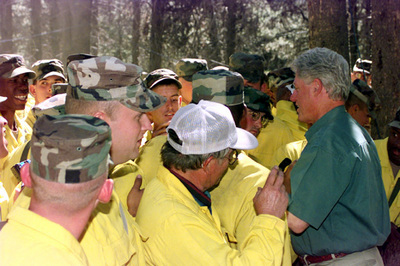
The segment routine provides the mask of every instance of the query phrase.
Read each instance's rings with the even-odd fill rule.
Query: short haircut
[[[65,106],[65,110],[67,114],[79,114],[94,115],[97,111],[101,111],[105,113],[113,121],[120,105],[119,101],[92,101],[75,99],[67,94]]]
[[[326,90],[331,100],[337,100],[346,101],[349,95],[351,82],[349,66],[348,62],[339,54],[327,48],[315,48],[307,51],[301,55],[293,62],[292,67],[297,76],[309,82],[315,79],[320,79],[326,89]]]

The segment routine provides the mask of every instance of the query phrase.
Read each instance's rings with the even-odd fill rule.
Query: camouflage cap
[[[183,78],[187,81],[192,81],[192,77],[196,72],[209,69],[208,68],[207,61],[202,59],[186,58],[179,60],[177,64],[176,65],[176,72],[178,76]]]
[[[243,104],[243,77],[238,73],[225,70],[208,70],[204,71],[200,71],[193,75],[193,84],[192,101],[197,103],[201,100],[207,100],[220,103],[229,106]]]
[[[36,74],[35,80],[41,80],[46,78],[50,76],[57,76],[63,78],[64,82],[66,79],[64,75],[64,71],[63,66],[61,61],[57,59],[50,59],[48,60],[39,60],[35,62],[32,66],[32,69]]]
[[[244,86],[244,101],[246,105],[246,107],[252,110],[257,112],[261,112],[265,113],[265,117],[269,119],[269,120],[273,120],[274,119],[271,112],[271,104],[270,97],[266,94],[262,92],[251,87],[246,86],[245,88]]]
[[[7,79],[15,77],[22,74],[28,74],[28,77],[31,79],[35,78],[35,72],[29,69],[25,66],[24,60],[22,56],[15,54],[0,54],[0,76],[1,78],[5,78]]]
[[[109,167],[109,153],[111,145],[111,130],[108,124],[104,121],[95,117],[83,115],[70,115],[52,116],[44,115],[38,119],[34,125],[31,143],[31,171],[38,176],[47,180],[60,183],[81,183],[93,180],[108,172]]]
[[[54,95],[66,93],[68,87],[68,83],[54,83],[56,84],[52,84],[51,88],[52,90],[52,94],[54,97]]]
[[[399,107],[396,112],[395,119],[390,123],[389,124],[390,127],[395,127],[400,129],[400,107]]]
[[[272,71],[269,72],[266,77],[266,81],[268,85],[268,87],[271,91],[276,92],[277,89],[284,85],[286,85],[293,82],[295,78],[295,74],[290,68],[286,67],[287,68],[283,68]]]
[[[367,105],[370,116],[374,119],[376,119],[376,115],[375,110],[376,110],[381,107],[380,106],[380,100],[378,96],[374,90],[364,81],[359,79],[355,79],[357,80],[354,80],[350,88],[350,92]]]
[[[247,54],[239,52],[232,54],[229,58],[229,66],[232,71],[238,72],[242,75],[244,79],[248,80],[249,82],[256,83],[260,81],[264,75],[264,60],[261,56],[254,54]]]
[[[123,62],[117,58],[108,56],[102,56],[81,60],[71,61],[67,68],[69,84],[67,92],[72,98],[89,101],[117,101],[129,108],[139,112],[146,112],[154,110],[161,106],[166,102],[166,98],[146,88],[143,83],[140,76],[143,69],[136,65]]]
[[[78,53],[76,54],[72,54],[67,57],[67,61],[66,66],[68,66],[68,64],[72,61],[79,60],[83,60],[96,57],[95,55],[88,54],[82,53]]]
[[[36,105],[32,107],[33,115],[37,118],[44,115],[64,115],[65,113],[65,109],[66,93],[62,93],[64,94],[59,94],[55,95]]]
[[[167,69],[157,69],[148,74],[144,80],[145,81],[143,81],[147,88],[152,89],[158,84],[163,81],[167,80],[171,80],[172,81],[178,86],[178,90],[182,88],[182,84],[179,82],[177,74],[171,70]]]

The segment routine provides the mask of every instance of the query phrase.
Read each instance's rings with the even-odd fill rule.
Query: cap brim
[[[64,81],[66,81],[66,78],[65,77],[62,73],[55,71],[51,72],[50,72],[43,76],[41,79],[44,79],[51,76],[57,76],[63,78]]]
[[[388,124],[390,127],[395,127],[400,129],[400,121],[397,121],[395,120]]]
[[[0,103],[6,101],[7,99],[7,97],[0,96]]]
[[[157,109],[166,103],[167,99],[165,97],[158,94],[149,89],[145,88],[144,88],[139,97],[137,95],[136,97],[131,99],[132,98],[121,99],[119,100],[115,99],[125,106],[133,110],[140,112],[149,112]],[[139,102],[138,98],[140,98]]]
[[[236,149],[248,150],[256,148],[258,145],[258,141],[255,136],[250,133],[247,131],[240,128],[236,128],[237,136],[237,142],[233,145],[229,148]]]
[[[365,72],[365,74],[370,74],[370,72],[364,69],[359,68],[355,66],[353,68],[353,72]]]
[[[36,76],[35,72],[23,66],[22,66],[15,69],[10,73],[9,77],[4,77],[7,78],[12,78],[22,74],[28,74],[29,79],[32,79],[36,77]]]
[[[166,78],[162,78],[154,82],[149,89],[152,89],[158,84],[162,81],[166,80],[170,80],[176,83],[178,87],[178,89],[181,89],[182,88],[182,84],[177,80],[173,78],[172,78],[164,77]]]

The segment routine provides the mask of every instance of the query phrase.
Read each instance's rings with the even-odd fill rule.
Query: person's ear
[[[267,84],[264,82],[263,81],[260,88],[261,92],[266,93],[267,89]]]
[[[151,123],[153,123],[154,122],[152,118],[152,113],[150,112],[148,112],[144,115],[148,115],[147,116]]]
[[[33,96],[35,97],[36,95],[36,86],[32,84],[33,85],[29,85],[29,91],[32,95]]]
[[[319,79],[314,79],[313,83],[314,89],[314,93],[315,95],[319,95],[323,90],[324,87],[322,81]]]
[[[30,187],[31,189],[32,185],[32,181],[29,169],[29,163],[26,163],[21,167],[20,172],[21,179],[25,186]]]
[[[106,179],[102,186],[99,194],[98,197],[99,202],[103,203],[107,203],[110,201],[113,189],[113,180],[111,179]]]
[[[103,120],[107,122],[108,122],[108,116],[102,111],[97,111],[92,115],[95,117]]]

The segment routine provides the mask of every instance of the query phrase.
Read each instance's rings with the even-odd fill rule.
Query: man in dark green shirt
[[[384,243],[390,231],[390,225],[388,207],[382,180],[379,158],[373,141],[366,130],[356,123],[345,110],[344,103],[349,94],[350,86],[350,78],[348,64],[342,56],[326,48],[314,48],[301,55],[293,64],[293,68],[296,73],[294,84],[296,88],[291,99],[298,104],[299,121],[313,124],[306,134],[308,143],[291,173],[291,196],[288,209],[288,219],[293,247],[303,263],[307,264],[344,265],[362,264],[368,261],[373,263],[367,265],[384,265],[376,247]]]

